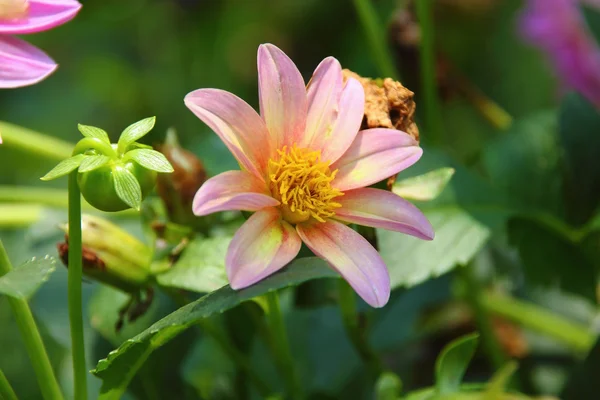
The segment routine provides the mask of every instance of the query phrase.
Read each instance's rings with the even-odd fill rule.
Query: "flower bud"
[[[175,131],[171,128],[167,133],[166,141],[163,145],[158,146],[158,150],[163,153],[173,167],[174,173],[167,175],[159,175],[157,185],[157,191],[164,203],[171,221],[184,225],[195,219],[192,213],[192,204],[195,194],[202,184],[206,181],[207,175],[202,162],[192,153],[184,149],[179,145]]]
[[[152,258],[152,252],[146,245],[116,225],[99,217],[83,214],[82,219],[83,261],[83,273],[89,277],[129,293],[137,293],[141,289],[147,287],[150,282],[150,265]],[[68,266],[68,226],[66,225],[61,228],[66,232],[65,238],[66,242],[57,244],[59,255],[64,264]]]

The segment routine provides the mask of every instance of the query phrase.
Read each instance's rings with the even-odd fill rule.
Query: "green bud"
[[[147,287],[151,281],[150,266],[152,259],[152,250],[139,240],[113,223],[99,217],[83,214],[82,219],[83,247],[83,271],[86,276],[129,293],[137,293],[142,289]],[[68,265],[68,225],[61,227],[65,232],[66,242],[58,244],[59,255],[65,265]]]

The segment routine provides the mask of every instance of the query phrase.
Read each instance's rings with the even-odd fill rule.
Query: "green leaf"
[[[559,143],[557,132],[557,120],[555,112],[543,112],[534,114],[526,118],[516,121],[506,133],[489,142],[484,151],[483,156],[484,166],[493,186],[505,194],[513,206],[528,209],[544,209],[556,215],[560,213],[562,206],[562,150]]]
[[[150,117],[139,121],[127,127],[122,133],[118,141],[118,148],[120,153],[124,153],[126,148],[131,144],[138,140],[149,132],[154,127],[156,118],[154,117]]]
[[[115,188],[117,194],[121,200],[134,209],[139,211],[141,207],[142,197],[142,193],[140,185],[135,176],[125,168],[117,166],[113,169],[113,173]]]
[[[163,286],[172,287],[203,293],[208,293],[228,284],[224,262],[227,249],[232,237],[214,237],[212,238],[198,238],[190,242],[177,262],[170,270],[157,276],[156,278],[158,283]]]
[[[82,154],[79,154],[62,161],[57,165],[49,172],[40,179],[46,181],[52,180],[66,175],[78,168],[83,160],[86,156]]]
[[[155,150],[145,149],[137,149],[129,151],[125,156],[132,159],[142,166],[148,169],[153,170],[158,172],[167,173],[173,172],[173,168],[165,156],[161,153]]]
[[[311,257],[296,260],[283,270],[248,288],[236,291],[227,286],[208,294],[165,317],[140,334],[126,341],[116,350],[110,353],[106,359],[99,361],[97,366],[93,373],[104,381],[101,389],[100,400],[118,399],[124,392],[128,384],[141,366],[154,350],[160,347],[191,326],[212,315],[224,312],[242,303],[262,294],[282,288],[299,284],[312,279],[334,277],[338,276],[325,262],[317,258]]]
[[[600,337],[592,348],[588,353],[585,360],[575,367],[572,371],[559,399],[568,400],[587,400],[596,399],[598,395],[598,371],[600,367]]]
[[[376,390],[376,400],[396,400],[399,398],[402,387],[402,383],[400,379],[397,375],[392,372],[383,372],[379,377],[376,383],[375,392]]]
[[[110,140],[107,133],[102,129],[97,127],[78,124],[78,129],[82,134],[83,136],[91,138],[96,138],[110,145]]]
[[[514,218],[509,221],[508,228],[509,242],[518,249],[526,279],[532,283],[551,286],[558,283],[564,290],[584,296],[595,301],[596,295],[596,286],[598,271],[592,259],[586,255],[585,249],[581,247],[578,243],[574,243],[567,238],[535,222],[520,218]]]
[[[459,264],[465,264],[482,248],[490,237],[493,231],[503,226],[507,217],[514,212],[501,194],[495,192],[489,184],[452,160],[435,151],[425,149],[422,159],[406,172],[417,174],[450,165],[456,170],[454,177],[438,197],[430,202],[416,202],[417,206],[422,210],[433,226],[435,234],[434,240],[426,241],[401,233],[377,229],[377,234],[380,253],[389,269],[392,288],[401,287],[412,287],[430,278],[444,274]]]
[[[35,258],[10,271],[10,272],[0,277],[0,294],[7,295],[19,299],[27,300],[49,277],[51,273],[55,271],[56,267],[56,262],[54,258],[47,256],[43,258]]]
[[[518,368],[518,364],[514,361],[510,361],[503,366],[500,370],[496,372],[492,378],[488,383],[485,393],[484,399],[491,400],[495,400],[500,395],[505,392],[506,388],[510,382],[510,378],[512,377]]]
[[[78,171],[81,173],[91,171],[105,165],[112,160],[111,158],[104,155],[89,155],[84,158],[80,164]]]
[[[600,153],[600,113],[597,108],[578,94],[573,93],[565,97],[561,106],[559,120],[559,133],[565,160],[565,175],[564,190],[567,215],[570,222],[577,225],[585,223],[600,206],[600,165],[597,158]]]
[[[436,391],[440,395],[459,392],[463,377],[477,347],[479,335],[477,333],[473,333],[454,340],[443,349],[436,361]]]
[[[427,201],[432,200],[439,196],[456,171],[452,168],[441,168],[415,177],[404,179],[395,183],[392,187],[392,192],[404,198],[414,200]]]

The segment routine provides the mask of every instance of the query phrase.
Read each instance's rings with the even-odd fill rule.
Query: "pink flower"
[[[232,288],[239,289],[249,286],[279,270],[296,257],[303,242],[319,257],[340,273],[366,302],[375,307],[381,307],[387,303],[390,293],[390,283],[388,271],[380,255],[364,238],[345,224],[353,223],[403,232],[430,241],[434,235],[432,227],[423,214],[413,205],[391,192],[366,187],[399,172],[416,162],[423,152],[411,136],[403,132],[387,129],[374,129],[359,131],[364,111],[364,92],[360,82],[351,78],[344,83],[339,62],[330,56],[320,63],[307,87],[295,64],[278,48],[270,44],[259,46],[258,57],[260,116],[245,102],[231,93],[216,89],[202,89],[189,93],[184,100],[187,107],[216,132],[238,161],[243,170],[225,172],[210,179],[200,188],[194,199],[193,212],[200,216],[226,210],[243,210],[255,212],[236,233],[229,247],[225,262],[227,274]]]
[[[0,88],[12,88],[25,86],[37,83],[52,73],[57,67],[56,63],[42,51],[22,40],[9,36],[16,34],[29,34],[51,29],[72,19],[81,7],[80,3],[74,0],[0,0]]]

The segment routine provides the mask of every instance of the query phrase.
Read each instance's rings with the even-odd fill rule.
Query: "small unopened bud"
[[[164,144],[156,147],[162,152],[174,168],[174,173],[167,175],[160,175],[157,184],[157,191],[164,202],[171,221],[184,225],[189,224],[191,220],[194,220],[192,212],[192,205],[193,199],[197,191],[206,180],[207,176],[206,171],[201,161],[192,153],[184,149],[179,145],[175,131],[171,129],[167,132],[167,136]]]
[[[83,260],[83,271],[86,276],[130,293],[137,293],[141,289],[147,287],[150,281],[150,267],[152,252],[146,245],[113,223],[98,217],[84,214],[82,218]],[[68,266],[68,226],[63,226],[66,242],[57,244],[59,255],[64,264]]]

